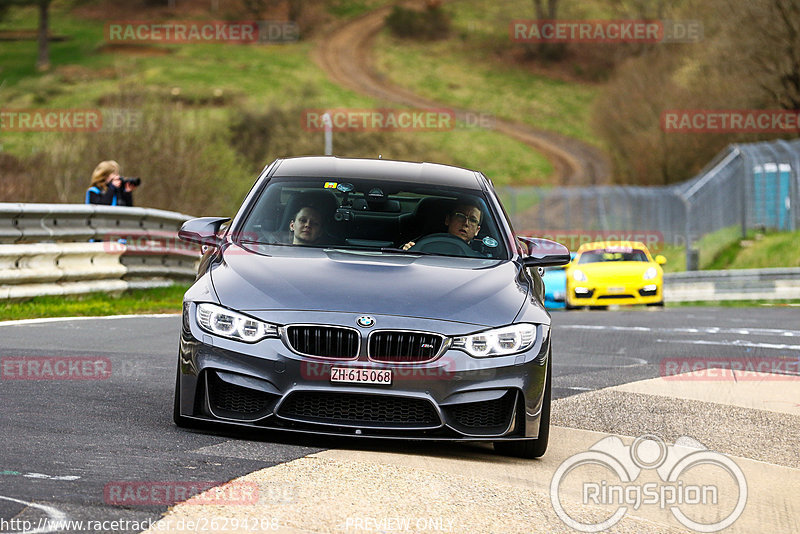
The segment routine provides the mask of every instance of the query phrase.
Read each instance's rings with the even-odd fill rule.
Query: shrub
[[[251,171],[256,172],[276,158],[324,154],[324,132],[306,130],[303,123],[306,108],[298,106],[284,108],[274,107],[266,111],[241,110],[235,113],[230,123],[230,143],[249,166]],[[367,131],[341,132],[336,130],[333,134],[333,153],[338,156],[375,158],[379,155],[391,159],[419,161],[423,159],[436,160],[450,160],[443,154],[434,153],[414,132]]]
[[[441,39],[448,36],[450,29],[450,18],[444,11],[439,3],[428,2],[424,11],[410,9],[397,5],[393,7],[392,11],[385,20],[386,25],[395,36],[403,38],[420,38],[430,40]]]
[[[205,111],[183,111],[180,106],[135,91],[120,99],[121,104],[127,101],[138,103],[122,109],[131,111],[138,120],[128,129],[92,132],[42,134],[35,155],[20,162],[24,172],[17,171],[15,180],[8,180],[0,194],[0,200],[11,201],[59,202],[82,203],[95,165],[102,160],[114,159],[120,163],[124,175],[142,177],[142,185],[133,196],[136,205],[183,212],[194,215],[209,213],[230,214],[237,206],[252,184],[254,178],[226,141],[226,122],[220,119],[212,120]]]

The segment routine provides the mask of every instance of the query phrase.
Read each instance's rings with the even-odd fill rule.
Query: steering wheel
[[[424,237],[416,242],[414,246],[410,247],[409,251],[415,251],[453,255],[467,256],[472,257],[476,255],[472,248],[463,240],[457,236],[447,233],[435,233]]]

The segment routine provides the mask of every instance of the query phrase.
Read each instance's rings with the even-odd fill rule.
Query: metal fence
[[[130,288],[157,287],[171,284],[176,281],[188,282],[195,278],[200,247],[180,241],[177,236],[178,228],[191,217],[183,214],[147,208],[101,206],[80,204],[36,204],[0,203],[0,300],[45,295],[76,294],[97,291],[120,291]]]
[[[555,238],[564,237],[570,246],[600,236],[607,239],[619,238],[646,241],[658,240],[668,244],[685,245],[687,252],[687,268],[696,268],[691,259],[697,257],[692,252],[693,244],[704,235],[728,227],[739,227],[743,236],[748,230],[760,228],[792,231],[800,228],[800,140],[731,145],[715,157],[699,175],[688,181],[670,186],[653,187],[629,186],[599,186],[580,188],[509,187],[500,191],[518,232]]]

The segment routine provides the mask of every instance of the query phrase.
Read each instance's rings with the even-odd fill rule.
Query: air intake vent
[[[449,420],[455,429],[466,433],[475,434],[500,434],[508,428],[513,412],[516,395],[513,391],[510,391],[496,400],[453,405],[445,408]]]
[[[359,346],[359,333],[354,329],[339,327],[297,325],[288,327],[286,337],[291,348],[298,353],[311,356],[334,359],[353,359],[357,357]]]
[[[254,420],[270,414],[278,396],[228,383],[221,379],[214,372],[206,371],[209,405],[215,416],[231,419]]]
[[[377,331],[371,334],[369,341],[369,358],[375,361],[390,363],[407,362],[422,362],[431,360],[437,356],[442,346],[443,339],[441,335],[420,332],[402,331]]]
[[[280,406],[278,416],[305,422],[334,424],[343,426],[413,428],[432,428],[440,426],[440,419],[430,402],[426,400],[382,395],[371,395],[328,392],[294,392]]]

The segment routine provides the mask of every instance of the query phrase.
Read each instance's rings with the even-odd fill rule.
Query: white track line
[[[57,322],[76,321],[116,320],[121,319],[152,318],[176,317],[181,315],[177,313],[175,314],[152,314],[100,316],[92,316],[41,318],[7,321],[0,321],[0,327],[7,326],[20,326],[42,324]]]
[[[52,507],[25,501],[0,495],[0,500],[6,500],[41,510],[46,513],[48,517],[44,527],[18,532],[5,532],[0,534],[44,534],[59,531],[67,524],[68,520],[67,515],[63,512]],[[31,521],[31,523],[37,523],[41,525],[43,521]]]
[[[655,341],[659,343],[673,343],[680,344],[703,345],[709,345],[730,346],[750,348],[758,348],[778,350],[785,350],[800,351],[800,345],[793,345],[766,343],[757,343],[741,340],[724,340],[720,341],[698,340],[668,339],[656,339]]]
[[[759,328],[735,328],[703,327],[689,328],[685,327],[675,328],[660,328],[624,326],[582,325],[559,325],[554,328],[561,329],[588,330],[616,332],[618,331],[633,332],[681,333],[686,334],[725,334],[748,335],[757,335],[791,337],[800,337],[800,331],[796,330],[771,329]]]

